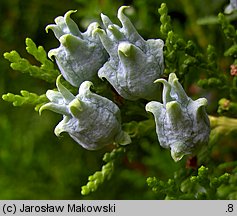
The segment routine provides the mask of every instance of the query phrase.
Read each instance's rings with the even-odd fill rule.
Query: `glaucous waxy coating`
[[[122,22],[122,27],[112,23],[108,17],[102,14],[101,15],[105,30],[99,28],[95,31],[99,36],[104,46],[110,57],[108,61],[99,69],[98,76],[101,78],[106,78],[119,94],[126,99],[131,100],[136,100],[141,98],[148,99],[153,99],[157,98],[158,85],[154,85],[154,81],[159,78],[163,73],[164,66],[163,65],[163,48],[164,44],[162,40],[158,39],[150,39],[146,41],[140,36],[133,25],[123,12],[126,6],[121,6],[118,11],[118,19]]]
[[[201,98],[194,101],[187,96],[185,92],[174,73],[171,73],[169,76],[168,82],[164,79],[159,79],[155,81],[158,82],[163,83],[164,86],[163,91],[163,104],[159,102],[153,101],[149,102],[146,106],[146,110],[154,114],[156,125],[156,130],[158,137],[159,142],[162,147],[171,149],[171,156],[175,161],[179,161],[185,155],[194,153],[199,147],[203,145],[208,143],[209,136],[210,132],[210,125],[208,116],[204,107],[207,106],[207,101],[205,98]]]
[[[237,0],[230,0],[230,2],[228,6],[226,7],[224,12],[227,14],[229,14],[236,10],[237,10]]]
[[[81,33],[77,25],[70,17],[71,13],[77,12],[72,10],[65,13],[64,17],[60,16],[55,19],[55,24],[51,24],[46,27],[46,32],[49,29],[53,30],[56,37],[60,42],[60,46],[58,48],[50,50],[48,54],[50,58],[55,57],[58,66],[63,76],[70,84],[74,86],[79,87],[82,82],[86,80],[94,81],[97,77],[97,72],[100,67],[102,67],[108,58],[108,55],[104,49],[98,36],[93,33],[94,30],[98,28],[99,24],[95,22],[90,24],[86,32]]]
[[[88,81],[84,81],[80,86],[78,95],[75,96],[60,83],[60,77],[58,77],[56,84],[57,84],[58,91],[48,90],[46,94],[50,102],[42,106],[40,110],[39,109],[40,114],[43,110],[47,109],[63,115],[63,119],[56,127],[54,132],[58,137],[63,132],[67,132],[76,142],[86,149],[91,150],[96,150],[113,143],[124,145],[129,144],[131,140],[128,134],[121,129],[121,124],[120,111],[116,104],[109,100],[90,91],[90,87],[92,86],[92,82]]]

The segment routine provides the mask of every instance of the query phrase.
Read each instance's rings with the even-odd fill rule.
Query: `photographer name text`
[[[4,214],[9,214],[9,213],[13,214],[20,213],[91,213],[115,213],[116,209],[116,205],[115,204],[97,205],[87,205],[83,204],[83,203],[79,205],[75,204],[59,205],[52,205],[48,204],[42,205],[32,205],[20,204],[22,205],[11,203],[13,204],[5,204],[2,206],[2,210]]]

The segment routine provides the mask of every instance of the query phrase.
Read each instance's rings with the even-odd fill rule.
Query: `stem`
[[[211,146],[218,142],[223,136],[227,136],[231,134],[232,132],[236,132],[237,130],[237,119],[223,116],[219,117],[209,116],[211,128],[212,130],[210,135],[209,146]]]
[[[211,116],[209,114],[209,118],[211,127],[211,129],[219,128],[218,127],[223,129],[223,130],[231,132],[229,131],[232,131],[237,130],[237,119],[223,116],[219,117]]]

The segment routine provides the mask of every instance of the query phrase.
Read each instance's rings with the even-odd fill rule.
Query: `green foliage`
[[[159,199],[166,199],[164,198],[171,199],[179,199],[179,194],[181,193],[177,183],[176,183],[174,179],[168,179],[168,181],[166,182],[159,180],[155,177],[149,177],[148,179],[147,177],[147,182],[148,186],[152,189],[153,192],[159,194],[158,200]]]
[[[38,94],[33,93],[23,90],[21,90],[21,95],[15,95],[11,93],[4,94],[2,97],[2,99],[8,102],[12,102],[13,106],[20,106],[28,104],[35,106],[35,111],[38,111],[41,106],[48,101],[48,100],[45,94],[41,95],[36,95]]]
[[[158,11],[160,14],[160,20],[162,24],[160,27],[160,31],[165,39],[165,48],[164,52],[166,68],[166,75],[173,72],[177,74],[181,82],[185,82],[184,81],[185,76],[192,73],[192,71],[199,70],[200,74],[204,69],[206,71],[211,69],[210,67],[211,65],[213,69],[214,56],[213,51],[211,46],[208,46],[207,53],[207,57],[200,51],[195,43],[191,40],[185,41],[179,34],[175,33],[171,26],[172,26],[170,16],[168,16],[168,11],[167,7],[165,3],[163,3]]]
[[[199,175],[190,177],[190,183],[194,185],[195,187],[193,188],[198,188],[198,189],[194,194],[196,195],[197,199],[217,199],[222,197],[218,197],[217,191],[220,186],[224,185],[229,183],[230,174],[226,173],[217,177],[212,176],[210,177],[208,172],[208,168],[201,166],[198,170],[198,174]]]
[[[219,100],[219,106],[217,112],[220,114],[232,116],[237,116],[237,104],[236,102],[232,102],[229,100],[225,98],[223,98]]]
[[[115,149],[110,153],[105,153],[103,160],[106,164],[102,166],[101,171],[97,171],[92,175],[88,177],[88,183],[84,186],[81,187],[81,194],[83,195],[87,195],[92,192],[95,192],[99,186],[105,182],[105,181],[110,179],[114,171],[114,167],[116,162],[120,157],[124,155],[125,151],[126,150],[122,147]]]
[[[214,176],[210,176],[209,173],[208,168],[201,166],[198,170],[197,175],[193,175],[181,181],[181,175],[179,178],[175,177],[173,179],[169,179],[166,182],[158,179],[155,177],[151,177],[147,178],[147,183],[151,190],[158,195],[158,198],[169,199],[223,199],[219,194],[218,189],[223,186],[228,184],[230,179],[230,174],[226,173],[216,177]]]
[[[27,38],[26,41],[26,49],[28,53],[35,57],[36,60],[41,63],[40,67],[35,65],[31,65],[31,64],[27,59],[23,58],[19,55],[17,51],[11,51],[10,53],[6,52],[4,55],[5,58],[11,62],[10,66],[15,70],[21,71],[23,73],[27,73],[31,76],[42,79],[48,82],[55,82],[56,79],[59,74],[58,70],[54,69],[54,65],[51,61],[47,59],[47,55],[43,47],[41,46],[37,47],[33,41],[29,38]]]
[[[26,48],[27,52],[33,56],[37,61],[41,63],[41,66],[32,65],[27,59],[23,58],[19,55],[17,51],[13,51],[4,53],[4,57],[12,63],[10,65],[12,69],[20,71],[23,73],[28,73],[30,76],[42,79],[48,82],[54,82],[57,77],[59,73],[58,70],[54,69],[54,64],[47,58],[47,54],[42,46],[37,47],[35,43],[30,38],[26,38]],[[35,106],[35,110],[38,111],[41,106],[48,101],[45,95],[38,95],[25,90],[21,90],[21,95],[16,95],[12,93],[7,93],[2,96],[3,100],[13,103],[13,106],[20,106],[29,104]]]
[[[171,31],[172,31],[171,19],[169,15],[168,14],[168,9],[165,3],[162,3],[159,9],[158,10],[158,11],[160,15],[160,23],[161,21],[160,32],[164,35],[162,36],[167,37],[168,33]]]
[[[237,48],[236,44],[237,40],[237,31],[236,29],[225,16],[224,14],[220,13],[218,15],[219,22],[221,25],[224,34],[227,40],[231,42],[231,43],[227,49],[224,53],[224,56],[233,58],[233,62],[230,66],[230,73],[228,73],[232,76],[224,76],[223,80],[222,78],[222,84],[227,91],[227,95],[226,98],[222,98],[219,100],[219,104],[218,113],[220,113],[226,115],[236,116],[236,113],[235,104],[237,100],[237,96],[236,95],[237,91],[237,87],[236,82],[237,81],[236,74],[236,69],[237,61],[236,56],[237,52]],[[214,77],[217,75],[213,74],[212,76],[214,80]]]
[[[231,25],[229,21],[228,21],[223,13],[219,13],[218,15],[219,21],[222,27],[224,33],[227,39],[229,39],[233,41],[236,41],[237,37],[236,39],[236,31],[233,25]]]

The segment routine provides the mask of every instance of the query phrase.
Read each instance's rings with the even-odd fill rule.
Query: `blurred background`
[[[44,112],[41,117],[31,106],[15,107],[1,99],[0,104],[0,199],[155,199],[154,194],[147,189],[146,180],[148,176],[156,175],[163,179],[173,176],[174,171],[185,165],[183,161],[175,164],[170,157],[168,150],[161,149],[157,143],[147,144],[150,146],[138,149],[133,161],[129,162],[125,160],[123,166],[117,168],[111,179],[94,193],[84,197],[80,194],[82,185],[87,184],[87,177],[100,169],[103,164],[102,158],[104,153],[110,149],[93,152],[83,149],[65,134],[59,138],[54,135],[53,130],[57,123],[61,120],[61,116],[51,112]],[[63,0],[59,2],[55,0],[46,1],[42,0],[0,0],[0,95],[10,92],[17,94],[22,90],[27,90],[41,95],[48,89],[54,88],[54,86],[11,69],[8,61],[3,58],[3,53],[15,50],[34,64],[38,64],[25,50],[25,38],[30,37],[38,46],[42,45],[47,51],[58,46],[58,42],[51,31],[47,34],[45,30],[46,25],[53,23],[55,18],[71,9],[78,11],[71,16],[83,32],[91,21],[100,21],[100,13],[102,12],[110,17],[113,22],[120,24],[116,17],[118,8],[122,5],[132,5],[131,9],[126,12],[139,32],[145,39],[152,38],[160,38],[159,28],[160,24],[158,10],[162,2],[166,2],[176,32],[182,34],[185,39],[192,39],[197,43],[200,49],[206,49],[208,43],[214,44],[222,55],[224,48],[220,42],[220,26],[215,24],[207,25],[199,25],[197,21],[207,16],[216,16],[219,12],[223,12],[225,7],[230,2],[223,0],[207,0],[203,1],[197,0],[151,0],[147,1],[141,0],[114,1],[110,0]],[[227,69],[223,65],[223,70]]]

